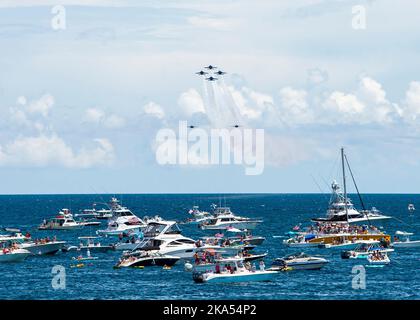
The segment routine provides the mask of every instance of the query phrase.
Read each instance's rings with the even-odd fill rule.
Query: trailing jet
[[[219,70],[216,72],[214,73],[218,75],[222,75],[226,74],[226,72]]]
[[[196,72],[197,75],[205,75],[209,73],[202,71]]]
[[[217,67],[212,65],[208,65],[210,66],[206,66],[205,68],[210,70],[215,69],[217,69]]]
[[[218,79],[216,78],[215,78],[211,76],[208,78],[205,79],[209,81],[214,81]]]

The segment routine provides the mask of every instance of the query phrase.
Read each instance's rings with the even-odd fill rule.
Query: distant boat
[[[404,239],[402,240],[397,239],[397,240],[393,242],[392,246],[395,248],[403,248],[420,247],[420,240],[410,240],[409,237],[414,234],[412,233],[411,233],[400,231],[396,231],[395,235],[398,236],[400,236]]]
[[[411,214],[412,213],[416,210],[414,204],[409,204],[408,206],[408,210]]]

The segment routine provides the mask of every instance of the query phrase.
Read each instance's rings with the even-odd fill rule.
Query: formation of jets
[[[213,71],[213,75],[218,75],[220,76],[226,74],[226,72],[219,70],[214,72]],[[212,70],[217,69],[218,67],[211,65],[209,65],[204,67],[205,69]],[[217,78],[212,76],[208,76],[210,77],[205,78],[205,80],[210,81],[215,81],[219,79]],[[201,76],[206,75],[209,73],[202,70],[198,72],[196,72],[196,74]]]
[[[217,78],[212,76],[215,75],[221,76],[225,74],[226,74],[226,72],[219,70],[217,71],[213,71],[213,75],[211,75],[205,78],[205,80],[210,81],[215,81],[219,79]],[[211,70],[218,69],[218,67],[211,65],[207,65],[209,66],[205,66],[204,69]],[[204,76],[209,74],[210,73],[202,70],[198,72],[196,72],[197,75]],[[193,125],[189,125],[191,126],[187,126],[191,129],[197,128],[197,126]],[[237,124],[236,124],[231,127],[238,128],[241,126]]]

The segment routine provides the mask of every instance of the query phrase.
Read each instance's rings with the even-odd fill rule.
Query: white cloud
[[[159,119],[163,119],[165,116],[165,112],[162,107],[158,104],[152,101],[143,106],[143,110],[146,114],[150,115]]]
[[[48,136],[42,134],[35,137],[21,137],[16,139],[12,142],[5,145],[4,147],[0,146],[0,166],[16,166],[43,167],[51,165],[68,167],[69,168],[86,168],[98,165],[110,165],[114,159],[114,149],[111,143],[106,139],[94,139],[95,145],[92,149],[81,148],[77,153],[58,136],[54,134]]]
[[[319,69],[320,68],[313,68],[307,70],[307,80],[310,84],[315,85],[317,85],[323,83],[327,81],[329,76],[327,71]]]
[[[123,117],[116,115],[112,114],[104,119],[104,126],[107,128],[114,129],[121,128],[125,126],[125,120]]]
[[[17,104],[24,105],[27,103],[26,97],[22,96],[19,96],[17,99]]]
[[[188,117],[190,117],[195,113],[206,113],[203,100],[199,92],[192,88],[184,92],[179,96],[178,101],[178,105],[180,106],[182,113]]]
[[[86,110],[83,118],[85,122],[89,123],[93,123],[99,125],[103,125],[105,128],[114,129],[120,128],[124,126],[126,122],[124,118],[118,115],[112,114],[108,115],[103,111],[99,109],[95,108],[90,108]]]
[[[87,122],[92,123],[96,123],[96,124],[100,123],[105,116],[104,112],[101,110],[94,108],[90,108],[85,111],[84,120]]]
[[[33,113],[40,113],[42,116],[47,117],[51,108],[53,107],[55,101],[53,96],[49,94],[44,94],[40,99],[30,102],[27,106],[27,108],[28,112]]]
[[[280,110],[280,115],[286,124],[292,125],[310,123],[313,119],[313,114],[309,107],[307,100],[307,92],[304,90],[295,89],[290,87],[286,87],[280,90],[280,101],[281,105]]]
[[[417,120],[420,113],[420,82],[412,81],[409,86],[408,90],[406,92],[405,98],[400,113],[403,118],[408,121],[413,121]]]

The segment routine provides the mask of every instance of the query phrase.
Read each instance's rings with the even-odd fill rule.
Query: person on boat
[[[252,272],[255,272],[256,271],[256,267],[255,263],[252,263]]]
[[[197,266],[200,262],[199,256],[197,252],[195,252],[194,257],[193,255],[195,262],[195,263]]]
[[[215,273],[220,274],[221,273],[220,270],[220,266],[218,262],[215,267]]]
[[[259,267],[261,271],[264,271],[265,269],[265,264],[263,260],[262,259],[259,263]]]

